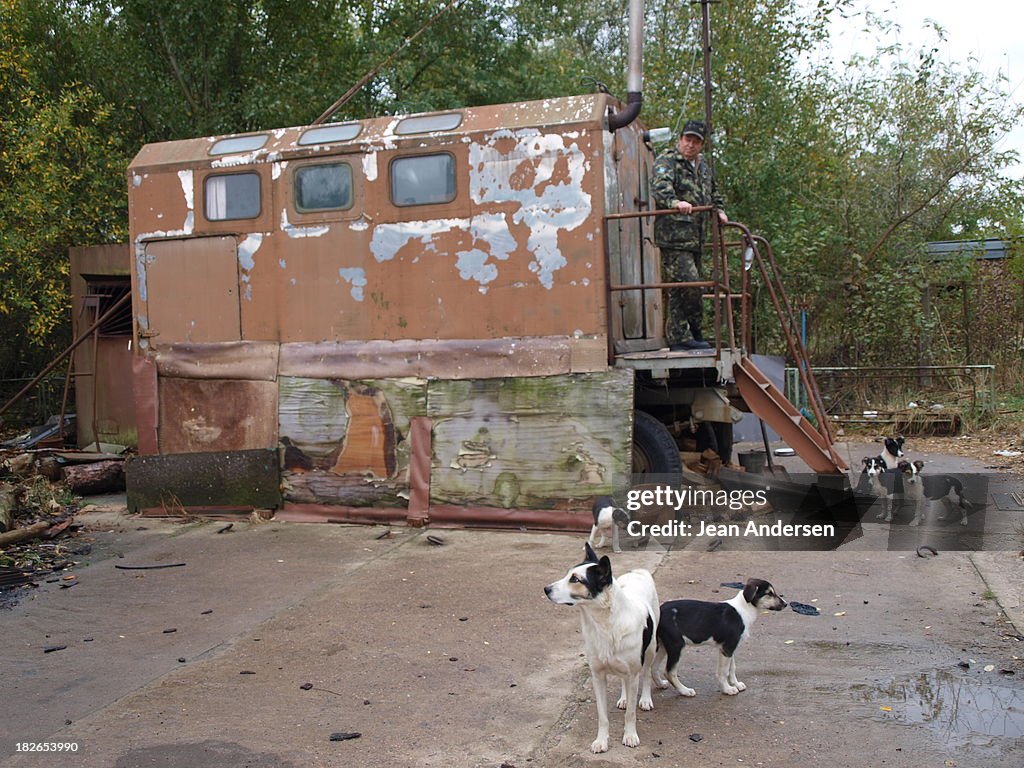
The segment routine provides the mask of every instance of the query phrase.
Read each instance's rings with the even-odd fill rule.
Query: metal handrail
[[[783,286],[771,246],[765,238],[754,235],[746,225],[736,221],[722,222],[715,216],[712,220],[712,238],[711,249],[713,261],[714,279],[694,282],[663,282],[632,284],[608,284],[608,293],[634,290],[703,287],[715,289],[710,298],[715,301],[715,318],[714,325],[716,348],[721,348],[722,300],[728,302],[730,309],[724,313],[726,330],[731,347],[737,346],[731,301],[738,298],[740,302],[740,341],[745,350],[751,349],[753,312],[750,303],[752,299],[749,269],[742,269],[739,292],[731,291],[728,264],[728,250],[737,246],[749,250],[765,285],[781,326],[788,352],[796,363],[802,385],[809,396],[808,401],[816,421],[816,429],[826,440],[833,458],[837,458],[834,447],[834,435],[819,388],[813,374],[806,348],[795,332],[796,322],[792,306]],[[680,214],[676,209],[658,209],[650,211],[639,211],[608,214],[603,218],[609,221]],[[738,242],[725,242],[722,231],[728,227],[739,232]],[[694,206],[691,213],[702,213],[716,210],[715,206]]]

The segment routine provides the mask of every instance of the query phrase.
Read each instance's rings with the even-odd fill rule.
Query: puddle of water
[[[901,724],[926,726],[950,745],[977,743],[979,737],[1016,740],[1024,738],[1024,688],[989,684],[940,671],[935,671],[904,678],[898,678],[875,687],[857,687],[858,697],[867,702],[891,708],[889,712],[879,709],[878,716]]]

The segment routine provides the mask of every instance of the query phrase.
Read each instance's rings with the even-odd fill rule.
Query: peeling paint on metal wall
[[[536,129],[500,130],[488,135],[484,142],[471,144],[469,150],[470,176],[470,194],[475,203],[518,203],[519,207],[512,216],[513,223],[525,223],[532,232],[526,246],[535,259],[531,267],[544,287],[550,290],[553,285],[553,274],[568,263],[558,246],[558,235],[561,230],[571,231],[585,223],[591,212],[591,199],[583,185],[583,178],[590,164],[575,141],[566,146],[576,134],[544,134]],[[556,176],[556,169],[564,163],[565,176],[561,179]],[[515,144],[508,150],[501,149],[510,140]]]

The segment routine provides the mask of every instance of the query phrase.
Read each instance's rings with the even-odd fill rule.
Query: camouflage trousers
[[[695,331],[699,335],[703,313],[702,288],[667,288],[663,290],[666,313],[665,332],[667,344],[671,345],[693,340]],[[700,282],[700,252],[663,248],[661,252],[661,269],[663,282]]]

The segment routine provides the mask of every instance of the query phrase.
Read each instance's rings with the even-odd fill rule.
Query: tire
[[[633,439],[633,475],[682,475],[682,463],[679,449],[671,435],[663,424],[648,413],[639,410],[634,412]]]

